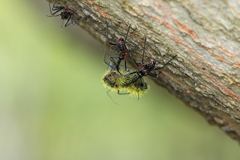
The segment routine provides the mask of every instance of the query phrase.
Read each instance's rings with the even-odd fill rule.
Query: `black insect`
[[[145,50],[146,44],[146,37],[145,37],[143,50],[142,57],[142,62],[140,64],[136,62],[137,61],[133,58],[132,58],[134,62],[139,68],[139,70],[137,71],[135,71],[128,74],[136,74],[135,78],[131,79],[133,80],[128,83],[134,83],[138,80],[141,79],[142,83],[143,84],[144,84],[143,77],[148,75],[154,78],[157,78],[158,76],[158,74],[155,74],[150,71],[158,70],[163,68],[173,60],[177,55],[173,56],[169,61],[162,66],[160,67],[156,67],[156,61],[150,61],[150,62],[146,64],[147,63],[144,63]],[[128,85],[130,84],[125,84]]]
[[[48,17],[55,17],[60,16],[62,20],[65,20],[64,24],[61,26],[66,27],[72,24],[73,25],[81,21],[85,18],[87,17],[85,16],[81,18],[81,19],[77,21],[74,15],[74,12],[70,9],[64,6],[57,6],[56,3],[60,0],[56,0],[53,4],[51,9],[50,2],[49,3],[49,7],[51,16]]]
[[[110,60],[117,59],[116,63],[117,65],[117,70],[120,74],[120,69],[119,67],[122,60],[124,60],[124,63],[125,71],[128,71],[126,63],[127,55],[128,55],[132,56],[131,55],[130,51],[134,49],[129,50],[126,46],[126,42],[130,28],[131,28],[131,25],[129,25],[127,32],[125,36],[125,38],[121,38],[117,39],[116,43],[110,42],[108,40],[108,22],[107,25],[107,40],[110,45],[111,45],[110,49],[114,51],[117,51],[118,53],[118,57],[109,57]]]

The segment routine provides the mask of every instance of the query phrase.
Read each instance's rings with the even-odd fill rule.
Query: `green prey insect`
[[[121,95],[128,94],[133,97],[141,97],[149,88],[149,86],[141,79],[136,80],[134,83],[131,83],[133,79],[135,79],[137,75],[138,74],[131,74],[123,75],[119,73],[116,71],[110,71],[105,74],[104,75],[102,79],[103,85],[109,89],[111,91],[112,91],[116,92]],[[123,91],[124,93],[121,92]]]

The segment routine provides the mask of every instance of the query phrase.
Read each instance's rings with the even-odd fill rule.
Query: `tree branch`
[[[160,85],[165,87],[170,92],[179,98],[185,103],[203,115],[210,124],[216,124],[234,139],[240,142],[240,55],[239,51],[240,47],[240,2],[237,0],[221,0],[217,1],[201,0],[171,1],[155,0],[77,0],[67,1],[61,0],[60,2],[67,6],[75,12],[75,16],[79,19],[86,15],[90,16],[85,20],[78,24],[102,42],[106,41],[106,22],[109,22],[109,39],[114,42],[117,38],[125,36],[128,27],[131,23],[132,30],[127,41],[128,44],[134,45],[143,46],[144,35],[147,35],[147,53],[150,59],[161,62],[163,64],[176,54],[178,56],[173,61],[160,72],[160,76],[155,81]],[[141,50],[132,53],[137,60],[141,60]]]

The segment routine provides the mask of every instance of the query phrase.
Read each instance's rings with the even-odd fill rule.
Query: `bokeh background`
[[[7,160],[161,160],[236,160],[240,159],[239,145],[215,126],[211,126],[197,113],[188,107],[164,89],[156,85],[149,78],[147,80],[152,89],[139,100],[126,96],[120,96],[111,92],[112,98],[120,105],[115,105],[106,94],[107,89],[103,87],[100,80],[107,67],[102,63],[104,46],[77,26],[70,26],[62,29],[60,17],[46,17],[49,13],[48,2],[44,0],[22,0],[20,1],[1,1],[0,10],[0,104],[0,160]]]

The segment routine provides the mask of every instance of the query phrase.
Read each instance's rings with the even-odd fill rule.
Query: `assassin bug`
[[[73,25],[81,21],[85,18],[87,17],[85,16],[81,18],[81,19],[77,21],[74,15],[73,11],[66,7],[62,6],[57,6],[56,3],[60,0],[56,0],[53,4],[51,9],[50,2],[49,3],[49,7],[51,16],[47,16],[50,17],[55,17],[60,16],[62,20],[65,20],[64,24],[61,26],[65,27],[69,26],[71,24]]]
[[[154,78],[156,78],[159,76],[156,74],[151,73],[151,71],[158,70],[163,68],[173,60],[177,55],[176,55],[173,57],[166,63],[161,67],[156,67],[156,61],[150,61],[150,62],[146,64],[147,63],[144,63],[145,50],[146,44],[146,38],[145,36],[144,43],[144,44],[142,56],[142,61],[140,65],[138,64],[134,58],[132,58],[134,62],[139,68],[139,70],[137,71],[132,72],[127,75],[136,74],[135,78],[134,78],[128,83],[125,85],[129,85],[129,83],[134,83],[140,79],[143,83],[143,77],[148,75]]]
[[[128,36],[129,31],[131,27],[131,25],[129,25],[127,32],[125,36],[125,38],[121,38],[117,39],[116,43],[110,42],[108,40],[108,22],[107,24],[107,40],[110,45],[111,45],[110,49],[114,51],[117,51],[119,55],[117,56],[119,57],[111,57],[108,59],[117,59],[116,63],[117,65],[117,70],[120,74],[119,67],[119,66],[122,60],[124,60],[124,63],[125,71],[129,71],[127,70],[126,59],[127,57],[125,56],[130,55],[131,57],[131,55],[130,51],[132,50],[127,49],[126,45],[126,41]]]
[[[108,66],[110,67],[111,71],[116,71],[120,74],[121,74],[120,71],[120,66],[121,60],[125,59],[126,60],[126,55],[127,54],[122,54],[118,56],[120,57],[111,57],[110,55],[109,59],[110,63],[109,63],[106,61],[107,51],[106,45],[108,44],[105,44],[104,53],[104,63]],[[108,23],[106,22],[107,27],[106,36],[106,43],[112,44],[111,48],[110,46],[111,50],[118,51],[117,48],[113,48],[113,44],[115,44],[108,41]],[[123,47],[121,47],[122,49],[120,50],[124,50],[125,47],[126,51],[127,51],[125,44],[125,42],[121,42],[124,43],[120,45]],[[126,61],[125,62],[125,70],[127,70],[126,63]],[[119,39],[123,40],[123,38],[118,39],[121,40]],[[117,59],[117,61],[114,60]]]

